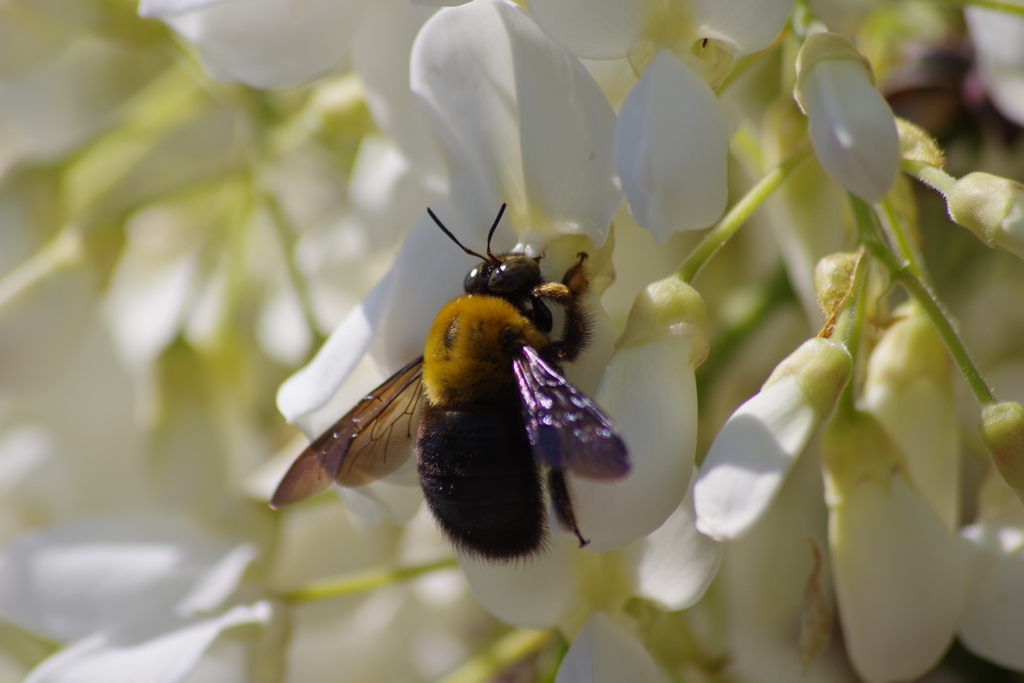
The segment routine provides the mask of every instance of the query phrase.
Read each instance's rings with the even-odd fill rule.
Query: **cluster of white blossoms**
[[[686,681],[750,683],[1013,679],[1024,674],[1024,1],[923,3],[907,0],[18,0],[0,4],[0,682],[223,683],[539,680],[561,683]],[[477,263],[437,229],[428,206],[464,246],[482,252],[500,205],[508,204],[491,246],[539,257],[546,278],[556,280],[585,251],[593,338],[565,375],[611,415],[629,450],[630,475],[614,484],[566,475],[584,548],[553,521],[542,553],[509,564],[489,563],[450,548],[425,509],[413,461],[385,478],[273,512],[266,503],[294,456],[372,388],[422,353],[431,322]]]

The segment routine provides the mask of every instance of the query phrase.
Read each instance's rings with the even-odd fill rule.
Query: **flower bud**
[[[831,33],[816,33],[806,40],[797,58],[797,81],[793,95],[809,119],[811,138],[817,157],[827,172],[848,190],[865,201],[873,202],[882,198],[894,182],[899,164],[899,141],[891,109],[875,88],[870,65],[845,37]]]
[[[880,422],[870,412],[856,411],[851,414],[838,416],[823,433],[822,454],[826,478],[826,500],[830,506],[841,505],[861,483],[869,482],[886,489],[893,475],[905,469],[905,457],[899,446],[888,434]]]
[[[637,296],[613,355],[601,378],[593,398],[611,415],[628,448],[632,469],[624,481],[611,483],[570,477],[577,523],[583,536],[591,541],[588,549],[601,552],[617,549],[647,535],[662,525],[680,504],[690,483],[696,446],[697,406],[694,368],[707,354],[706,317],[703,303],[697,291],[674,276],[652,284]]]
[[[900,144],[900,158],[920,162],[936,168],[942,169],[945,163],[944,154],[936,141],[923,129],[905,119],[897,117],[895,120]]]
[[[863,407],[877,418],[905,455],[908,475],[916,488],[940,515],[950,530],[955,529],[959,521],[959,504],[960,441],[953,401],[953,364],[943,341],[926,315],[911,306],[912,313],[891,325],[871,353],[863,393]]]
[[[637,296],[629,312],[625,328],[616,345],[620,348],[641,346],[665,337],[680,335],[687,340],[689,347],[688,363],[697,366],[707,357],[708,349],[706,311],[699,293],[691,286],[673,276],[651,284]]]
[[[850,292],[854,274],[857,266],[862,256],[861,252],[846,252],[833,254],[823,257],[817,264],[814,271],[814,282],[819,304],[826,317],[834,314]]]
[[[882,486],[876,481],[863,481],[830,513],[829,536],[833,575],[843,635],[850,662],[863,681],[874,683],[916,680],[939,662],[953,639],[965,604],[968,576],[966,559],[959,539],[944,526],[934,511],[898,472],[888,477]]]
[[[852,374],[852,359],[843,345],[826,339],[814,338],[804,343],[777,367],[759,393],[740,406],[730,417],[717,436],[706,457],[694,487],[694,498],[698,530],[717,540],[734,540],[748,531],[766,512],[795,461],[820,423],[832,412],[839,394]]]
[[[809,406],[814,410],[818,419],[822,422],[832,413],[839,395],[852,374],[852,361],[849,353],[841,343],[819,338],[812,338],[804,343],[774,369],[762,388],[762,392],[786,377],[792,377],[805,395]]]
[[[979,430],[982,441],[993,457],[994,464],[1002,477],[1024,502],[1024,406],[1015,402],[1002,402],[983,407]]]
[[[1007,250],[1019,257],[1024,259],[1024,186],[1012,180],[981,172],[973,172],[954,182],[947,195],[947,203],[950,216],[957,223],[969,229],[989,246]]]

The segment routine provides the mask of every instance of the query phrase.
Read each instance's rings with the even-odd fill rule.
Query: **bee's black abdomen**
[[[456,546],[492,560],[507,560],[530,555],[541,547],[546,531],[546,506],[542,492],[542,485],[521,418],[519,406],[513,403],[473,405],[456,411],[427,406],[420,424],[418,443],[418,472],[427,503],[443,532]]]

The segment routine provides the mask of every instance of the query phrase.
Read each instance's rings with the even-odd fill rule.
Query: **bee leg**
[[[534,296],[543,296],[552,300],[561,305],[565,313],[565,320],[561,339],[554,341],[544,348],[541,353],[545,360],[557,364],[563,362],[573,362],[590,342],[592,335],[592,318],[584,303],[585,298],[589,285],[584,266],[587,254],[582,252],[577,255],[577,262],[565,272],[562,283],[549,282],[536,287],[533,291]]]
[[[532,321],[535,327],[541,332],[547,334],[551,332],[553,325],[553,320],[551,312],[548,307],[540,297],[534,296],[530,299],[532,306]]]
[[[589,281],[584,270],[584,264],[589,255],[584,252],[577,253],[577,262],[567,270],[563,277],[562,283],[576,296],[582,295],[587,289],[589,285]]]
[[[576,522],[566,480],[563,472],[553,469],[548,471],[548,490],[555,509],[556,516],[563,528],[574,533],[578,540],[581,548],[587,545],[590,541],[583,538]]]

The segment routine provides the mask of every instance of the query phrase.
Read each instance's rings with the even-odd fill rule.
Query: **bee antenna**
[[[497,261],[498,259],[493,254],[491,250],[491,239],[502,216],[508,203],[503,203],[500,208],[498,213],[489,231],[487,239],[487,254],[490,259]]]
[[[486,257],[462,245],[457,239],[442,223],[428,206],[427,212],[440,229],[458,246],[466,253],[480,258],[486,262],[490,260]],[[490,253],[489,248],[487,253]]]

